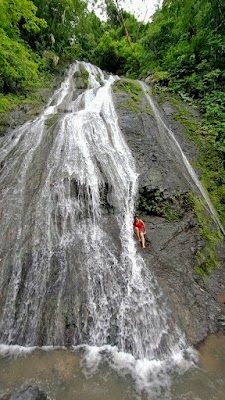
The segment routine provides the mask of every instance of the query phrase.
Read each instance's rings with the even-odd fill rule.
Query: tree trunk
[[[116,6],[119,20],[125,31],[125,33],[129,46],[132,47],[132,43],[128,30],[126,26],[125,21],[119,7],[118,0],[114,0],[116,1]]]

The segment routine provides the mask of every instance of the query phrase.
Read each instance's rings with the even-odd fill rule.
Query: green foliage
[[[37,13],[38,17],[43,18],[47,22],[47,26],[42,28],[38,34],[31,34],[26,39],[31,47],[42,55],[44,51],[52,51],[59,58],[59,62],[64,64],[79,59],[92,60],[92,52],[98,44],[100,39],[104,33],[103,24],[93,12],[88,12],[86,2],[79,0],[32,0],[38,8]]]
[[[53,87],[58,87],[59,83],[62,80],[58,77],[54,79],[47,74],[41,74],[35,88],[30,89],[29,91],[27,90],[22,94],[17,93],[13,94],[11,93],[7,94],[0,94],[0,135],[4,135],[8,127],[12,128],[14,125],[9,112],[14,110],[23,111],[21,115],[21,123],[25,122],[29,120],[40,113],[44,106],[45,106]]]
[[[151,83],[153,84],[168,85],[169,80],[170,76],[171,75],[167,72],[169,71],[157,71],[152,75],[151,79]]]
[[[142,89],[139,83],[135,81],[126,79],[124,77],[124,79],[116,81],[114,84],[113,88],[115,92],[121,92],[129,94],[129,96],[125,101],[121,102],[119,106],[122,108],[126,109],[133,112],[144,112],[148,113],[150,111],[146,108],[143,108],[141,98],[142,100]]]
[[[154,215],[162,217],[169,221],[176,221],[182,219],[185,213],[193,209],[194,205],[191,193],[177,193],[169,197],[165,197],[163,193],[158,190],[156,190],[150,193],[144,193],[140,195],[138,206],[138,210],[149,215]]]
[[[57,114],[50,116],[49,118],[45,120],[45,124],[46,124],[48,129],[54,125],[58,120],[59,119],[59,115]]]
[[[225,9],[225,3],[220,0],[189,0],[185,2],[181,0],[164,0],[162,8],[156,12],[151,23],[147,27],[146,33],[139,43],[143,46],[145,52],[141,64],[140,74],[145,76],[150,74],[152,83],[155,87],[155,91],[164,84],[171,93],[177,95],[190,104],[197,106],[202,114],[202,120],[199,124],[178,105],[178,112],[174,117],[184,125],[190,138],[199,146],[199,158],[197,166],[201,174],[201,180],[209,195],[218,213],[223,224],[225,224],[225,170],[225,159],[224,155],[225,149],[225,75],[224,71],[225,63],[225,27],[224,23]],[[159,91],[162,102],[166,90]],[[161,72],[166,74],[166,80],[160,78]]]
[[[17,104],[19,104],[19,100],[20,101],[17,96],[11,94],[7,95],[2,95],[4,94],[0,93],[0,114],[5,112],[16,107]],[[1,123],[2,121],[2,115],[1,117]],[[17,101],[18,98],[18,103]]]
[[[79,59],[84,59],[88,61],[94,61],[92,54],[98,45],[101,38],[105,32],[104,25],[94,13],[90,13],[84,12],[79,17],[79,22],[76,27],[76,32],[74,32],[74,44],[82,48],[83,53]]]
[[[32,55],[29,51],[23,44],[16,41],[7,37],[7,36],[1,28],[0,31],[0,63],[1,67],[0,72],[0,90],[6,93],[20,91],[23,91],[32,88],[38,79],[38,63],[34,61]]]
[[[203,201],[193,195],[194,211],[196,216],[199,224],[200,231],[205,241],[205,245],[204,245],[203,249],[197,251],[196,256],[196,261],[197,265],[195,270],[198,275],[204,277],[210,273],[212,269],[218,266],[218,261],[217,254],[216,250],[219,243],[223,238],[221,233],[218,227],[213,226],[212,222],[211,217],[207,216],[207,215]]]
[[[219,0],[212,2],[209,0],[189,0],[185,2],[182,0],[163,1],[162,9],[157,11],[153,18],[153,22],[149,25],[145,35],[141,42],[146,52],[145,64],[148,64],[150,70],[160,68],[168,71],[175,82],[182,86],[196,97],[204,93],[204,90],[215,83],[224,67],[224,54],[225,50],[224,41],[224,37],[225,31],[222,17],[225,11],[225,5]],[[199,77],[201,81],[198,86]]]
[[[115,90],[125,92],[130,94],[138,101],[140,100],[141,92],[142,94],[142,89],[139,83],[135,81],[131,80],[126,80],[122,79],[124,80],[118,80],[114,85]]]
[[[106,5],[107,23],[114,29],[116,29],[120,27],[120,23],[118,17],[118,12],[115,4],[113,0],[107,0],[105,1]]]
[[[175,97],[171,97],[174,105],[177,111],[174,115],[174,119],[178,120],[185,128],[188,138],[194,141],[198,148],[199,153],[198,160],[195,164],[201,174],[200,178],[203,185],[208,192],[216,210],[218,213],[222,223],[225,224],[225,212],[224,208],[225,200],[225,183],[224,164],[219,147],[218,135],[215,128],[205,118],[201,121],[197,119],[188,112],[183,103]]]
[[[21,33],[22,31],[29,35],[30,32],[39,32],[41,28],[46,27],[46,22],[36,16],[37,8],[31,0],[0,0],[1,13],[0,16],[0,22],[1,26],[0,31],[0,90],[4,93],[10,93],[23,92],[32,89],[38,81],[38,76],[39,58],[32,53],[21,39]],[[6,107],[8,100],[1,103]]]
[[[164,0],[162,7],[155,12],[151,23],[143,24],[137,21],[133,15],[120,9],[120,16],[113,0],[106,0],[108,21],[102,23],[93,12],[88,12],[86,2],[79,0],[0,0],[0,89],[2,93],[0,97],[0,112],[6,112],[21,103],[32,100],[31,93],[52,79],[52,73],[61,72],[68,64],[76,59],[90,61],[110,72],[132,78],[151,76],[151,82],[156,90],[163,86],[171,93],[190,103],[197,105],[203,115],[203,122],[198,125],[179,108],[177,114],[173,117],[180,120],[186,128],[189,137],[199,145],[199,160],[197,166],[201,173],[201,179],[223,223],[225,223],[225,213],[224,209],[225,199],[225,88],[225,27],[224,23],[225,3],[220,0]],[[128,82],[115,84],[116,91],[121,86],[130,96],[126,105],[132,111],[144,111],[141,106],[140,87]],[[125,35],[125,26],[133,44],[130,46]],[[173,211],[167,210],[168,219],[174,217]],[[159,91],[162,102],[165,91]],[[82,79],[87,83],[87,76]]]
[[[89,75],[88,71],[84,70],[86,69],[82,69],[80,70],[81,74],[81,77],[85,87],[86,89],[88,86],[89,79]]]
[[[30,35],[28,41],[30,45],[41,53],[42,51],[51,49],[59,56],[63,53],[63,49],[68,46],[73,38],[78,32],[80,19],[86,8],[85,2],[78,0],[33,0],[33,2],[37,8],[37,16],[45,20],[47,25],[41,29],[40,34],[36,35]]]
[[[21,30],[28,32],[39,32],[41,28],[46,27],[47,25],[45,20],[36,16],[37,8],[32,1],[28,0],[0,0],[0,4],[1,14],[0,13],[1,28],[6,32],[9,37],[14,37],[22,32]]]
[[[148,215],[155,215],[162,216],[162,204],[163,198],[161,193],[159,190],[155,190],[150,196],[146,193],[144,193],[140,195],[138,205],[138,211],[144,212]]]
[[[71,63],[75,61],[76,60],[81,60],[86,59],[86,54],[84,50],[81,46],[82,45],[78,44],[75,43],[69,46],[65,47],[59,63],[63,65],[63,68],[65,64],[68,65],[68,63]]]
[[[7,0],[0,0],[1,11],[0,16],[0,90],[2,94],[0,97],[0,112],[6,112],[14,108],[24,100],[29,102],[32,99],[31,92],[36,91],[39,87],[48,85],[48,81],[52,82],[52,73],[62,72],[69,63],[77,59],[91,60],[91,56],[93,49],[97,46],[100,39],[103,34],[103,25],[99,19],[94,13],[87,12],[87,6],[85,2],[81,0]]]
[[[102,37],[98,45],[93,53],[93,57],[96,64],[100,66],[104,70],[106,70],[115,73],[119,73],[123,70],[126,63],[127,58],[130,56],[132,51],[128,45],[126,41],[121,42],[113,40],[109,33],[105,33]]]

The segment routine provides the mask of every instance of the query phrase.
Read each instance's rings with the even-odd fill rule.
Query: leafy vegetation
[[[141,100],[142,89],[139,83],[135,81],[127,79],[122,79],[115,82],[113,87],[115,92],[121,92],[129,94],[129,98],[127,98],[123,101],[120,103],[119,107],[122,108],[129,110],[133,112],[137,112],[148,111],[143,109],[142,105]]]
[[[166,87],[171,94],[179,96],[190,104],[196,104],[202,115],[202,123],[198,124],[184,113],[184,109],[178,105],[178,112],[175,117],[186,127],[189,137],[194,140],[199,147],[200,154],[198,166],[201,172],[201,179],[204,186],[208,191],[212,201],[223,223],[225,223],[225,182],[224,178],[225,160],[225,92],[224,88],[225,76],[224,72],[225,58],[225,26],[223,22],[225,15],[225,4],[220,0],[211,1],[207,0],[189,0],[185,2],[178,0],[164,0],[162,8],[155,13],[152,23],[148,27],[145,37],[140,40],[145,51],[142,66],[139,72],[142,76],[151,75],[153,84]]]
[[[212,227],[212,221],[207,215],[204,208],[204,203],[200,199],[193,195],[193,209],[197,218],[199,224],[200,230],[205,241],[205,245],[202,249],[197,251],[196,256],[196,263],[197,265],[195,270],[198,275],[204,277],[212,271],[212,269],[218,266],[217,247],[222,238],[222,235],[219,228]]]
[[[45,120],[45,124],[46,124],[48,128],[50,128],[58,121],[59,117],[59,115],[57,114],[55,114],[49,117],[49,118]]]
[[[178,120],[185,128],[189,138],[195,142],[199,150],[198,160],[195,164],[199,171],[200,171],[201,179],[203,185],[210,195],[212,201],[220,217],[222,223],[225,224],[225,215],[224,211],[225,195],[225,191],[224,166],[217,148],[214,144],[214,140],[215,132],[207,123],[205,119],[201,121],[198,120],[188,112],[183,103],[172,97],[173,103],[177,111],[174,115],[174,119]]]
[[[89,75],[88,71],[84,70],[86,69],[81,69],[81,77],[83,81],[85,88],[89,87],[88,86]]]
[[[169,197],[164,195],[160,190],[154,190],[149,193],[145,191],[140,195],[138,207],[138,211],[144,213],[148,215],[153,215],[162,217],[169,221],[174,221],[182,219],[182,218],[187,211],[193,210],[194,203],[193,202],[193,196],[189,193],[178,193],[173,195]]]
[[[120,91],[128,93],[132,95],[139,101],[141,96],[142,90],[140,84],[137,82],[130,80],[126,79],[128,80],[118,80],[114,85],[114,89],[115,87],[116,91]]]
[[[93,52],[104,32],[103,25],[96,15],[87,11],[87,4],[81,0],[0,0],[0,72],[0,113],[5,112],[26,101],[31,99],[33,93],[42,87],[49,86],[54,74],[63,71],[68,63],[76,59],[90,60]]]
[[[140,29],[137,37],[138,24],[133,21],[132,17],[124,12],[124,16],[131,39],[133,43],[132,76],[145,78],[149,76],[153,86],[161,88],[160,93],[167,91],[176,99],[177,112],[175,116],[186,128],[189,138],[195,141],[199,149],[199,160],[197,166],[201,173],[201,180],[209,195],[223,223],[225,224],[225,125],[225,75],[224,71],[225,63],[225,3],[221,0],[189,0],[185,2],[181,0],[164,0],[162,7],[156,11],[151,22]],[[116,34],[111,35],[113,42],[121,45],[128,46],[124,38],[124,31],[122,26],[116,28],[115,16],[117,12],[112,13],[113,5],[112,3],[108,21],[112,29],[116,30]],[[180,106],[179,97],[190,104],[197,106],[201,114],[201,123],[198,123],[186,113],[184,107]],[[127,57],[126,64],[120,63],[119,68],[126,76],[130,76]],[[117,70],[116,64],[113,69]]]

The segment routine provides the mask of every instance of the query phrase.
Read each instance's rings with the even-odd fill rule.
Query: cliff
[[[199,193],[194,186],[176,146],[171,143],[158,127],[156,118],[143,92],[137,95],[138,89],[131,89],[132,82],[123,79],[114,85],[114,98],[120,127],[135,159],[139,177],[139,194],[137,200],[136,213],[145,221],[147,228],[147,249],[140,251],[148,266],[154,273],[165,293],[168,297],[175,317],[181,324],[189,339],[193,343],[198,343],[209,334],[225,328],[225,319],[223,303],[225,299],[225,271],[224,267],[225,259],[225,254],[223,250],[224,240],[218,244],[214,250],[214,257],[218,258],[219,267],[214,267],[208,274],[201,274],[202,270],[198,268],[199,262],[198,255],[204,252],[205,247],[210,245],[204,235],[192,198],[199,197]],[[194,143],[186,137],[186,129],[179,120],[174,118],[177,112],[169,97],[165,96],[163,101],[157,103],[158,97],[153,98],[162,119],[168,128],[172,130],[176,139],[190,162],[194,163],[198,156],[198,151]],[[218,228],[205,208],[201,215],[208,220],[209,230],[214,233]],[[187,112],[198,121],[200,117],[196,110],[188,107]]]
[[[149,97],[148,88],[135,81],[117,80],[113,86],[113,99],[117,113],[116,117],[111,97],[112,79],[91,64],[77,63],[70,70],[61,88],[56,92],[41,116],[2,137],[0,188],[2,193],[0,273],[1,277],[0,314],[3,322],[0,331],[2,342],[9,344],[44,345],[110,344],[126,350],[138,358],[144,349],[150,359],[158,349],[166,350],[162,330],[155,334],[157,345],[149,346],[149,331],[156,314],[159,320],[155,325],[170,327],[158,302],[153,302],[157,310],[155,314],[147,300],[158,296],[157,285],[152,285],[139,257],[138,272],[141,283],[136,291],[133,273],[136,263],[130,221],[132,217],[136,177],[139,173],[135,212],[145,221],[147,228],[147,249],[143,250],[136,245],[149,270],[156,277],[173,314],[173,321],[178,321],[191,343],[196,344],[211,333],[225,328],[224,304],[225,299],[224,242],[214,215],[198,186],[198,180],[187,159],[193,162],[198,159],[198,152],[194,144],[188,139],[184,128],[174,116],[175,110],[168,96],[155,108],[156,98]],[[143,338],[136,343],[134,332],[140,332],[147,315],[149,319],[143,330]],[[19,124],[20,115],[14,114],[12,126]],[[94,86],[86,93],[88,82]],[[120,307],[125,298],[124,307]]]

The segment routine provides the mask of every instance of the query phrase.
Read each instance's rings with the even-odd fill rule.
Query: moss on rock
[[[166,195],[162,192],[157,189],[149,192],[145,190],[141,194],[139,198],[138,211],[145,213],[147,215],[153,215],[162,217],[169,221],[181,220],[185,213],[191,210],[193,206],[192,201],[192,197],[190,193],[177,193],[171,196]]]
[[[120,102],[120,107],[128,110],[134,112],[140,112],[141,110],[141,101],[142,89],[139,83],[136,81],[126,79],[122,79],[117,81],[116,81],[113,86],[113,90],[116,92],[122,92],[128,94],[129,96],[126,100],[121,103]]]
[[[49,118],[45,120],[45,123],[48,129],[51,127],[59,120],[60,116],[59,114],[55,114],[49,117]]]
[[[204,277],[210,273],[213,269],[219,265],[217,248],[223,237],[221,233],[219,228],[213,222],[210,216],[208,216],[204,207],[204,203],[202,199],[201,200],[196,196],[192,195],[193,201],[193,210],[196,216],[199,225],[200,231],[205,242],[204,247],[196,252],[196,263],[197,265],[195,269],[196,273],[201,276]]]
[[[121,101],[119,105],[120,108],[135,113],[144,113],[149,115],[153,115],[152,109],[151,108],[148,103],[146,103],[143,99],[143,91],[141,86],[140,83],[134,80],[126,79],[123,79],[116,81],[113,86],[113,88],[114,92],[118,92],[125,93],[128,95],[125,100]]]
[[[201,175],[200,178],[202,184],[207,191],[212,202],[215,208],[218,213],[222,223],[225,225],[225,210],[224,206],[225,202],[225,188],[224,165],[216,147],[216,133],[212,131],[211,127],[203,120],[198,119],[192,114],[190,109],[187,109],[182,101],[174,97],[170,97],[176,110],[173,116],[174,120],[179,121],[185,129],[188,139],[194,141],[197,146],[199,153],[198,159],[195,163],[195,167],[199,170]]]
[[[89,78],[89,73],[86,69],[81,67],[79,70],[74,73],[74,77],[75,85],[77,89],[81,89],[84,90],[88,88]]]

